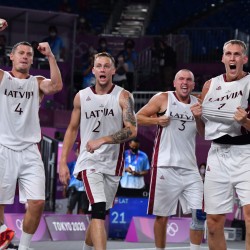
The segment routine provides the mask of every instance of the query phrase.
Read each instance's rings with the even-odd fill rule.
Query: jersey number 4
[[[22,104],[19,103],[16,108],[15,111],[15,112],[19,113],[20,116],[23,112],[22,108],[19,106]]]

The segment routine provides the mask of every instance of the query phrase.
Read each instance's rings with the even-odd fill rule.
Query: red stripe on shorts
[[[82,180],[84,184],[87,196],[88,196],[88,199],[91,205],[92,204],[94,203],[94,198],[92,194],[91,190],[87,176],[87,170],[83,170],[82,172],[81,170],[81,174]]]
[[[156,180],[157,174],[157,167],[153,167],[155,168],[151,168],[151,174],[150,189],[148,205],[148,214],[153,214],[154,201],[155,197]]]

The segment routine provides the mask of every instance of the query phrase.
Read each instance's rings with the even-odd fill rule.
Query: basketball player
[[[224,44],[223,50],[222,61],[225,66],[226,73],[213,78],[205,83],[201,94],[202,103],[197,103],[192,107],[192,111],[195,117],[197,125],[201,133],[205,134],[205,140],[213,140],[208,155],[204,188],[205,210],[207,214],[208,236],[209,249],[214,250],[226,250],[226,243],[224,233],[224,225],[227,213],[233,212],[233,194],[235,189],[242,206],[246,227],[246,249],[250,250],[250,147],[250,136],[249,132],[250,128],[250,120],[248,116],[249,110],[250,75],[246,72],[244,72],[243,67],[248,61],[246,44],[242,41],[238,40],[230,40]]]
[[[83,180],[92,211],[92,218],[86,233],[84,250],[91,249],[92,245],[97,250],[105,250],[107,238],[105,228],[105,219],[106,211],[112,207],[114,198],[116,193],[123,170],[124,163],[123,158],[124,142],[136,136],[137,132],[137,127],[136,120],[133,108],[134,104],[133,97],[129,92],[118,86],[112,84],[112,77],[115,73],[114,60],[109,53],[103,52],[95,55],[94,64],[92,71],[95,76],[96,80],[95,86],[80,90],[76,95],[74,101],[74,108],[72,113],[71,120],[65,135],[60,163],[60,169],[59,173],[60,181],[67,186],[70,177],[67,165],[67,158],[70,150],[77,136],[79,126],[80,127],[81,137],[81,142],[80,153],[75,168],[74,174]]]
[[[27,197],[28,207],[23,220],[23,229],[20,240],[19,250],[28,250],[32,237],[38,226],[43,210],[45,199],[45,176],[43,163],[37,145],[41,139],[41,132],[38,113],[41,101],[46,94],[52,94],[56,93],[62,89],[62,82],[61,75],[54,56],[52,53],[48,43],[40,43],[37,49],[47,58],[50,66],[50,71],[51,79],[47,79],[42,76],[31,76],[29,72],[33,59],[34,52],[32,46],[27,42],[20,42],[13,46],[10,56],[12,63],[12,68],[10,72],[0,70],[0,174],[0,219],[1,225],[0,229],[1,235],[1,249],[5,249],[13,236],[13,231],[9,230],[3,223],[4,217],[4,204],[13,204],[17,180],[18,180],[20,197]],[[5,29],[8,25],[4,19],[0,19],[0,23],[5,23],[0,30]],[[19,202],[25,202],[23,199]]]
[[[197,102],[197,97],[190,95],[194,87],[194,77],[192,72],[186,69],[181,69],[175,76],[174,83],[175,91],[162,92],[155,95],[151,99],[145,106],[141,108],[137,114],[138,125],[157,125],[158,127],[156,135],[152,161],[151,180],[148,207],[148,214],[152,214],[156,215],[154,226],[154,232],[156,249],[165,249],[166,243],[166,230],[168,217],[176,214],[178,199],[180,202],[184,213],[191,213],[193,209],[202,209],[203,185],[198,169],[195,153],[195,140],[197,132],[195,121],[190,109],[193,104]],[[190,231],[190,239],[196,239],[196,231],[204,230],[204,221],[200,224],[197,220],[192,223]],[[191,250],[200,249],[199,243],[194,240],[191,244]]]

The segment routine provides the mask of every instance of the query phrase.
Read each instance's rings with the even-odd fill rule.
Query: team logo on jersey
[[[219,86],[215,89],[217,90],[221,90],[221,86]]]
[[[211,171],[209,166],[208,164],[206,171]]]
[[[10,76],[9,75],[8,80],[12,80],[12,77]]]
[[[230,93],[230,91],[228,92],[226,92],[226,94],[226,95],[220,97],[212,98],[214,97],[209,98],[208,102],[209,100],[209,102],[224,101],[231,99],[235,99],[239,97],[239,96],[243,96],[243,92],[244,91],[240,90],[239,91],[231,93]],[[227,94],[228,93],[229,93],[231,94]]]
[[[5,95],[8,97],[17,98],[21,98],[30,99],[33,95],[34,97],[34,95],[33,91],[28,91],[20,92],[22,91],[11,90],[5,89],[4,94]]]
[[[114,116],[114,112],[113,109],[109,109],[105,108],[104,109],[89,111],[91,112],[85,112],[85,115],[86,119],[95,118],[97,118],[103,116]]]
[[[88,96],[86,99],[86,101],[90,101],[92,99]]]
[[[193,117],[195,116],[189,115],[187,111],[185,111],[182,113],[173,113],[173,111],[170,111],[170,112],[169,116],[175,118],[175,119],[179,119],[187,121],[192,121],[196,118]]]
[[[175,101],[171,104],[173,105],[177,105]]]
[[[165,180],[165,178],[162,174],[160,178],[160,179]]]
[[[98,107],[103,108],[105,106],[102,104]]]

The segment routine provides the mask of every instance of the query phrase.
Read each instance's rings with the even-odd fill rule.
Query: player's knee
[[[43,200],[29,200],[27,203],[26,207],[28,208],[26,209],[33,213],[42,213],[45,205],[45,201]]]
[[[92,213],[91,217],[94,219],[100,219],[105,220],[106,214],[106,202],[98,202],[100,203],[96,203],[92,204],[92,210],[91,215]]]

